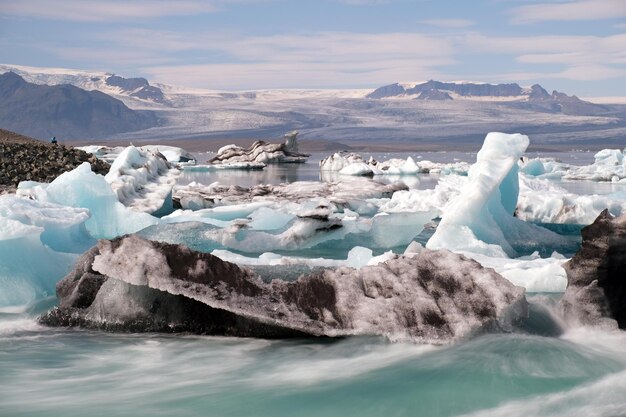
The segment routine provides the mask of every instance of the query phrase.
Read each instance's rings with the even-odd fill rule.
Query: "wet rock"
[[[270,337],[377,335],[391,339],[433,343],[447,343],[483,330],[508,331],[513,321],[526,315],[526,303],[523,289],[515,286],[490,269],[485,269],[476,262],[451,252],[423,250],[409,257],[399,257],[385,263],[356,270],[348,267],[312,271],[291,282],[276,279],[266,283],[254,272],[205,253],[195,252],[184,246],[155,242],[131,235],[113,240],[101,240],[96,248],[82,258],[74,270],[57,285],[60,306],[40,318],[41,323],[53,326],[79,326],[116,331],[188,332],[218,335]]]
[[[561,301],[561,308],[568,319],[582,324],[599,325],[626,329],[626,216],[615,218],[609,214],[608,210],[604,210],[592,224],[582,229],[582,244],[581,248],[570,261],[564,264],[568,280],[568,286]]]

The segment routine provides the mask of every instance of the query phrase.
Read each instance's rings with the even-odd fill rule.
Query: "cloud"
[[[165,54],[169,51],[184,55],[193,54],[196,64],[190,65],[188,59],[180,59],[175,65],[145,65],[141,70],[161,82],[225,89],[296,87],[313,87],[368,86],[400,80],[411,80],[439,76],[438,67],[453,64],[451,41],[413,33],[386,33],[378,34],[339,32],[325,32],[291,35],[253,36],[234,36],[230,34],[205,33],[191,37],[169,32],[132,31],[117,33],[112,43],[118,44],[126,40],[124,47],[141,51],[152,51],[155,57]],[[219,56],[219,62],[211,63],[215,56]]]
[[[0,7],[0,15],[5,15],[71,21],[109,21],[152,18],[161,16],[184,15],[191,15],[218,11],[218,2],[195,0],[180,0],[176,1],[158,0],[135,0],[131,1],[117,0],[30,0],[28,1],[3,1]]]
[[[522,6],[515,8],[510,12],[514,23],[529,23],[545,21],[572,21],[591,20],[616,19],[626,17],[626,1],[622,0],[584,0],[580,1],[572,1],[561,3],[546,3]]]
[[[420,23],[443,28],[465,28],[474,25],[475,23],[474,21],[465,19],[432,19],[428,20],[421,20],[417,22]]]

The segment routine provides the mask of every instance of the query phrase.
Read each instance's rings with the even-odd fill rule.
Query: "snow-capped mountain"
[[[508,102],[514,103],[519,107],[541,111],[578,115],[589,115],[606,113],[607,107],[579,99],[574,95],[570,96],[555,90],[550,94],[539,84],[525,88],[516,83],[497,84],[466,82],[444,82],[431,80],[423,83],[417,83],[409,87],[396,83],[380,87],[368,94],[366,98],[375,99],[390,99],[449,100],[474,100]]]
[[[160,88],[152,85],[144,78],[126,78],[107,72],[74,70],[58,68],[42,68],[14,65],[0,64],[0,73],[12,72],[17,74],[29,83],[44,85],[58,85],[69,84],[88,91],[97,90],[120,99],[130,98],[153,103],[165,104],[166,100]]]
[[[356,141],[377,144],[399,143],[403,146],[413,143],[453,144],[460,142],[480,143],[488,131],[515,131],[531,135],[534,143],[597,143],[623,140],[626,135],[626,107],[618,105],[599,105],[556,91],[549,93],[541,86],[523,87],[517,84],[492,84],[468,82],[447,82],[433,81],[404,84],[395,83],[375,90],[351,89],[335,90],[280,89],[233,92],[154,84],[143,78],[128,78],[107,72],[101,72],[0,65],[0,73],[12,70],[30,82],[49,85],[70,84],[85,90],[96,90],[121,100],[129,109],[142,111],[159,122],[152,127],[112,134],[106,139],[156,141],[195,138],[237,138],[264,139],[280,137],[286,132],[298,129],[302,140]]]

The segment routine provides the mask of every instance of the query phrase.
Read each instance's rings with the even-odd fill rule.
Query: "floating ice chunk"
[[[195,172],[206,172],[224,170],[260,170],[264,169],[267,165],[262,162],[233,162],[229,163],[216,164],[202,165],[193,165],[185,166],[182,168],[186,171]]]
[[[427,243],[427,247],[431,249],[445,248],[457,251],[481,253],[490,256],[502,257],[517,255],[514,246],[540,241],[557,243],[563,243],[559,236],[547,230],[522,221],[513,217],[519,193],[518,167],[517,162],[529,144],[528,137],[520,134],[508,134],[491,132],[486,136],[483,146],[477,155],[477,161],[471,168],[468,175],[468,182],[447,208],[435,233]]]
[[[467,177],[455,175],[451,175],[440,178],[434,189],[418,190],[419,189],[403,190],[395,192],[389,200],[383,203],[380,207],[380,211],[390,213],[420,211],[435,211],[442,213],[449,202],[457,196],[462,188],[467,182]]]
[[[302,181],[276,185],[262,184],[247,188],[236,186],[225,186],[215,183],[208,185],[193,183],[183,186],[176,186],[174,190],[174,202],[183,209],[192,209],[209,208],[217,206],[249,203],[251,201],[258,202],[262,201],[275,203],[312,201],[324,199],[329,204],[346,207],[359,213],[374,213],[378,210],[373,204],[367,203],[366,199],[390,197],[395,191],[408,189],[403,183],[385,184],[360,178],[347,177],[350,181],[345,181],[328,183],[324,182]]]
[[[562,265],[569,260],[555,251],[550,258],[541,258],[536,252],[528,256],[512,259],[500,257],[491,257],[473,253],[466,253],[466,255],[476,260],[485,267],[492,268],[515,285],[523,287],[529,292],[555,292],[560,293],[565,291],[567,284],[567,278],[565,270]]]
[[[272,266],[285,265],[306,265],[310,267],[335,267],[346,266],[358,269],[367,265],[377,264],[387,260],[391,255],[383,255],[375,258],[371,249],[357,246],[350,250],[346,259],[306,258],[281,255],[270,252],[266,252],[257,257],[249,257],[234,253],[230,251],[218,249],[212,251],[211,254],[218,257],[223,260],[241,265],[257,266],[262,265]]]
[[[375,174],[372,169],[367,163],[363,162],[356,162],[345,166],[338,172],[342,175],[365,176],[371,176]]]
[[[573,179],[599,181],[605,181],[618,182],[626,177],[626,160],[622,151],[614,149],[604,149],[594,155],[595,160],[593,164],[587,166],[577,167],[573,167],[563,175],[563,179]]]
[[[521,167],[521,172],[527,175],[532,176],[538,176],[542,175],[546,173],[545,167],[543,163],[540,159],[532,159],[527,162]]]
[[[85,247],[95,243],[84,230],[83,224],[88,217],[87,210],[70,208],[7,195],[0,197],[0,312],[16,312],[44,297],[53,296],[56,282],[68,272],[78,253],[84,251]],[[61,253],[57,251],[68,252],[73,253]]]
[[[29,235],[36,232],[40,233],[41,242],[56,251],[64,252],[81,253],[96,242],[89,236],[84,224],[90,217],[89,211],[81,208],[64,207],[56,204],[41,202],[9,195],[0,196],[0,218],[15,220],[21,225],[17,229],[6,227],[0,229],[0,239],[7,239],[16,238],[22,236],[11,234],[20,231]]]
[[[219,149],[217,154],[214,158],[210,160],[210,164],[219,165],[228,165],[244,163],[305,163],[309,155],[298,152],[297,131],[293,131],[284,135],[285,142],[280,144],[274,144],[261,141],[255,141],[250,148],[243,148],[233,144],[225,146]]]
[[[166,159],[160,154],[138,149],[133,146],[129,146],[120,153],[113,163],[105,179],[117,195],[120,202],[134,210],[157,214],[165,214],[172,211],[172,188],[176,182],[179,171],[171,168]]]
[[[324,242],[342,240],[351,235],[358,236],[359,241],[366,241],[375,248],[391,248],[407,244],[423,230],[425,224],[431,221],[435,214],[431,212],[398,213],[388,214],[382,213],[371,218],[359,216],[352,212],[334,213],[328,210],[316,209],[302,212],[284,228],[272,232],[252,230],[247,227],[247,222],[237,221],[222,229],[209,230],[204,233],[204,237],[228,248],[251,253],[259,253],[280,250],[291,251],[314,247]]]
[[[626,212],[626,200],[623,195],[581,195],[573,194],[547,180],[541,179],[533,179],[520,175],[520,194],[516,212],[517,217],[524,221],[546,223],[571,224],[584,225],[591,224],[606,207],[613,216],[618,216]]]
[[[160,145],[143,145],[145,146],[136,147],[141,150],[155,153],[157,152],[161,154],[166,158],[168,162],[176,164],[182,163],[187,164],[196,162],[196,157],[182,148],[172,146]],[[98,158],[111,163],[124,151],[125,147],[111,147],[104,145],[93,145],[89,146],[77,147],[76,148],[92,154]]]
[[[338,152],[320,161],[320,170],[323,172],[337,172],[343,175],[368,176],[379,175],[396,175],[400,176],[411,175],[415,175],[419,173],[453,174],[466,175],[469,168],[469,164],[462,162],[455,162],[450,164],[440,163],[436,163],[429,161],[420,161],[416,163],[412,157],[408,157],[406,160],[395,158],[379,162],[371,158],[366,162],[359,154],[353,153]]]
[[[157,224],[159,220],[151,215],[131,210],[119,202],[117,196],[102,176],[92,172],[89,163],[84,163],[73,170],[62,174],[49,184],[34,185],[30,183],[20,183],[16,194],[30,197],[41,201],[55,203],[64,206],[89,209],[91,216],[84,224],[93,238],[111,238],[125,234],[133,233],[151,225]]]

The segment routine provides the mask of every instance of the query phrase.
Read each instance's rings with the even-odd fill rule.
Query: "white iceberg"
[[[120,202],[135,210],[158,215],[173,211],[172,190],[180,171],[172,168],[160,154],[138,149],[133,146],[129,146],[120,153],[113,163],[105,179],[117,195]]]
[[[547,180],[527,177],[521,174],[520,179],[520,194],[517,206],[516,215],[519,219],[530,222],[544,223],[590,225],[604,209],[608,209],[614,217],[626,213],[626,199],[621,195],[580,195],[571,193]]]
[[[196,164],[196,157],[187,151],[179,147],[163,145],[144,145],[136,147],[140,150],[149,152],[162,154],[168,162],[175,164]],[[88,146],[76,147],[76,148],[92,154],[98,158],[103,160],[109,163],[113,163],[118,156],[127,148],[125,147],[111,147],[104,145],[90,145]]]
[[[517,253],[514,247],[517,243],[531,244],[538,241],[555,243],[561,240],[559,236],[547,230],[525,222],[514,217],[519,192],[518,161],[528,147],[529,141],[527,136],[519,134],[492,133],[487,134],[483,145],[477,156],[477,161],[471,168],[468,174],[468,182],[447,208],[435,233],[427,243],[427,247],[431,249],[447,248],[454,251],[479,253],[485,255],[499,257],[515,256]]]
[[[159,223],[159,219],[146,213],[134,211],[120,203],[116,194],[103,176],[92,172],[89,163],[84,163],[73,170],[62,174],[49,184],[40,184],[29,182],[23,182],[18,185],[17,195],[45,202],[49,202],[69,207],[89,209],[90,217],[85,223],[86,228],[93,238],[113,238],[124,234],[136,232],[148,226]]]
[[[79,253],[95,243],[85,230],[84,223],[90,216],[87,210],[60,206],[55,204],[40,202],[9,195],[0,196],[0,312],[18,312],[40,299],[53,296],[56,282],[68,272]]]

